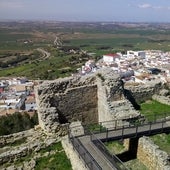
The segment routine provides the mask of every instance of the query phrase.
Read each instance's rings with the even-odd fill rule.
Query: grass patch
[[[155,119],[155,115],[157,120],[158,119],[165,117],[165,113],[166,115],[170,115],[170,106],[168,105],[163,104],[153,100],[150,100],[146,101],[147,102],[141,104],[140,107],[141,105],[141,112],[147,119],[147,120],[151,121]]]
[[[36,165],[35,170],[44,170],[42,169],[51,170],[72,170],[70,161],[68,160],[64,151],[62,152],[60,152],[54,155],[49,156],[37,159],[36,161]]]
[[[150,138],[154,141],[154,143],[160,147],[160,149],[166,151],[170,156],[170,134],[166,135],[168,134],[157,134],[159,135],[155,135]]]
[[[127,151],[121,142],[122,141],[112,141],[108,142],[105,142],[104,144],[111,154],[116,154],[114,155],[120,154]],[[130,170],[148,170],[148,168],[142,163],[137,159],[135,159],[125,162],[124,163],[125,166]]]
[[[51,145],[45,148],[40,150],[40,153],[51,152],[49,151],[55,150],[59,151],[63,150],[61,142],[57,142],[57,143]]]
[[[58,143],[53,144],[50,146],[41,150],[37,152],[40,153],[44,153],[49,152],[55,150],[55,151],[57,150],[58,152],[52,155],[46,156],[41,157],[36,159],[36,163],[35,170],[40,170],[44,169],[53,170],[72,170],[72,168],[71,164],[64,151],[62,147],[62,146],[61,142],[56,142]],[[22,165],[24,161],[30,161],[34,156],[34,152],[33,152],[29,154],[20,158],[20,159],[14,162],[12,163],[17,166]],[[11,163],[7,163],[2,166],[5,167],[11,166]]]
[[[110,153],[115,154],[119,154],[127,150],[125,148],[123,145],[120,141],[111,141],[109,142],[105,142],[104,144],[106,147],[110,152]]]
[[[124,163],[126,167],[130,170],[149,170],[144,164],[137,159],[133,159],[135,160],[131,160]]]

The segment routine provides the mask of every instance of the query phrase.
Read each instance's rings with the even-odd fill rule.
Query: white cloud
[[[138,8],[144,9],[148,9],[148,8],[156,10],[163,10],[161,9],[166,10],[170,10],[170,7],[160,6],[156,6],[146,3],[144,4],[140,4],[139,3]]]
[[[139,4],[138,7],[141,8],[151,8],[152,7],[151,4],[150,4],[144,3],[146,4]]]

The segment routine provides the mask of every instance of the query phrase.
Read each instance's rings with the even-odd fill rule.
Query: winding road
[[[51,54],[43,49],[41,48],[37,48],[37,51],[41,52],[43,55],[40,59],[45,59],[49,58]]]

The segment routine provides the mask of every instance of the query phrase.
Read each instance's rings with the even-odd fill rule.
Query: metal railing
[[[93,157],[87,150],[83,145],[80,140],[76,137],[72,136],[70,132],[69,137],[69,139],[71,142],[73,146],[73,147],[77,152],[79,156],[79,159],[80,157],[83,161],[85,165],[85,166],[89,168],[89,170],[102,170],[102,168],[100,166]]]
[[[100,151],[104,154],[107,159],[112,165],[114,170],[116,167],[116,170],[128,170],[128,169],[123,163],[116,155],[109,152],[109,151],[103,143],[103,142],[98,139],[97,138],[92,132],[91,134],[91,138],[90,138],[91,140]]]
[[[170,121],[170,120],[165,119],[154,122],[150,122],[142,124],[132,125],[130,124],[125,126],[114,128],[108,128],[103,132],[99,133],[95,133],[96,137],[102,141],[103,142],[105,141],[116,140],[128,138],[134,138],[144,136],[144,135],[149,136],[161,133],[169,133],[170,131],[170,124],[167,124],[167,121]]]
[[[150,124],[163,123],[167,121],[170,121],[170,114],[169,113],[165,113],[163,114],[157,114],[150,116],[149,115],[149,119],[144,119],[140,121],[138,120],[133,120],[119,119],[110,121],[106,121],[100,122],[97,124],[87,125],[84,126],[85,132],[86,135],[90,135],[91,132],[95,134],[105,132],[117,130],[122,129],[134,127],[137,127],[146,125]],[[108,128],[105,127],[105,125],[110,125],[110,127]],[[91,126],[92,127],[92,125],[93,125],[93,128],[92,128],[88,128]],[[169,117],[166,116],[168,116],[169,114]]]

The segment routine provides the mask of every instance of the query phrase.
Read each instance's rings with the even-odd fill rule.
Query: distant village
[[[11,114],[17,112],[28,112],[31,114],[33,114],[36,109],[36,104],[35,100],[34,87],[36,84],[35,82],[31,81],[24,77],[19,77],[17,78],[0,78],[0,116],[5,115]]]
[[[84,66],[78,70],[80,75],[84,75],[92,73],[101,68],[108,67],[112,68],[115,72],[116,73],[118,73],[124,82],[132,84],[136,84],[141,83],[145,84],[149,81],[157,79],[159,79],[163,82],[170,82],[170,52],[165,52],[165,53],[159,50],[149,50],[145,51],[127,51],[127,54],[116,53],[110,54],[105,54],[102,59],[95,63],[94,60],[90,60],[86,62]]]
[[[159,79],[163,82],[167,82],[170,83],[170,52],[163,52],[159,50],[150,50],[148,51],[127,51],[127,54],[115,53],[107,54],[103,55],[102,59],[96,62],[94,60],[90,60],[85,63],[85,65],[78,69],[78,73],[75,75],[81,76],[92,73],[99,69],[106,67],[109,67],[119,74],[122,79],[125,83],[134,85],[139,84],[145,84],[150,81],[157,79]],[[33,113],[37,110],[36,105],[34,90],[34,86],[38,83],[35,81],[31,81],[24,77],[19,77],[17,78],[0,78],[0,116],[10,114],[17,112],[24,112]]]

